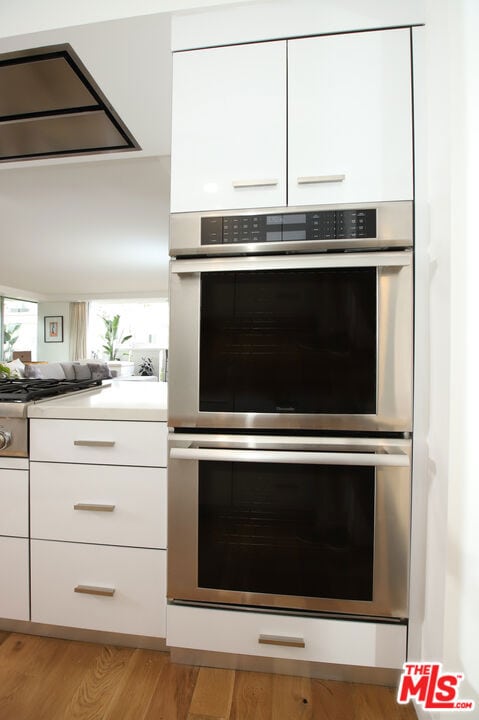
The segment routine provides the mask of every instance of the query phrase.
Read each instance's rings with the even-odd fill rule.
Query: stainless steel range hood
[[[133,150],[141,148],[106,98],[69,44],[64,44],[0,55],[0,162]]]

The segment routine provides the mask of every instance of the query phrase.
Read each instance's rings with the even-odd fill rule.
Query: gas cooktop
[[[5,403],[23,403],[34,400],[68,393],[101,385],[102,379],[70,380],[40,379],[6,378],[8,379],[0,379],[0,402]]]

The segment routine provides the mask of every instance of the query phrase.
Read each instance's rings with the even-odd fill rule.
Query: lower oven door
[[[169,481],[169,539],[168,596],[170,600],[243,605],[391,618],[407,618],[410,521],[410,440],[387,439],[247,436],[173,433],[170,440]]]

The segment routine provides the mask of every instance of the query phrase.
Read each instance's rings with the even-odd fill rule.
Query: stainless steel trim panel
[[[9,443],[6,447],[0,450],[0,458],[7,457],[11,457],[28,458],[28,422],[26,418],[26,408],[24,403],[4,403],[8,406],[7,410],[12,412],[12,416],[2,416],[0,413],[0,432],[7,433],[11,436]]]
[[[410,472],[411,441],[399,439],[283,437],[244,435],[180,433],[176,432],[169,435],[169,531],[168,596],[169,600],[231,604],[369,616],[377,618],[406,618],[408,614],[409,540],[410,532]],[[248,458],[254,463],[256,451],[283,451],[295,453],[340,453],[376,453],[381,461],[385,457],[406,458],[408,466],[376,466],[376,503],[373,596],[372,601],[356,601],[336,599],[273,595],[258,593],[201,588],[197,586],[198,500],[198,458],[182,459],[172,450],[181,449],[199,450],[205,449],[249,450]]]
[[[199,650],[195,650],[172,647],[170,651],[171,662],[210,667],[235,669],[247,671],[260,672],[335,680],[339,681],[382,685],[390,687],[397,687],[401,671],[397,670],[362,666],[351,666],[328,663],[318,663],[309,661],[246,655]]]
[[[413,203],[409,201],[395,202],[343,204],[313,206],[302,206],[259,208],[244,210],[216,211],[170,214],[170,255],[174,257],[185,255],[233,255],[263,253],[304,252],[347,249],[353,247],[360,249],[373,248],[413,247]],[[237,244],[201,245],[201,219],[209,217],[246,217],[254,215],[281,213],[303,213],[312,211],[345,210],[350,209],[377,209],[377,233],[376,238],[318,240]]]

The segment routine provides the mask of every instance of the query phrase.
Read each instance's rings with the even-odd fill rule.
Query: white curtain
[[[70,305],[70,350],[71,360],[78,360],[85,359],[87,355],[87,334],[88,312],[88,302],[72,302]]]

